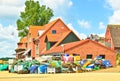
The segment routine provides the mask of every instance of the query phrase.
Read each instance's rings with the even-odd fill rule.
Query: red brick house
[[[56,19],[58,20],[55,20],[43,26],[31,26],[30,25],[28,34],[25,38],[27,39],[26,40],[25,42],[26,46],[24,51],[23,49],[21,54],[18,54],[21,52],[17,51],[16,50],[17,56],[17,58],[22,57],[22,56],[28,54],[26,55],[33,58],[38,57],[39,57],[40,54],[45,51],[48,50],[53,47],[63,44],[77,41],[81,40],[78,38],[80,37],[77,37],[75,33],[70,30],[64,23],[61,19]],[[17,50],[21,49],[19,47],[19,43],[18,46]],[[24,38],[22,39],[21,40],[25,39]]]
[[[22,55],[26,49],[27,47],[27,37],[26,37],[19,40],[21,41],[17,43],[18,45],[18,46],[15,50],[17,54],[16,55],[17,58],[26,58],[23,56]]]
[[[91,59],[95,58],[97,56],[101,55],[102,57],[111,61],[112,65],[115,65],[116,61],[116,52],[114,50],[104,46],[104,45],[99,44],[98,42],[94,41],[87,39],[89,40],[82,40],[80,41],[79,37],[77,37],[75,33],[67,27],[61,19],[57,19],[43,26],[31,26],[29,27],[29,31],[27,36],[21,39],[16,50],[17,55],[15,56],[19,59],[28,57],[33,59],[42,56],[40,55],[55,54],[67,53],[69,54],[73,53],[74,54],[79,54],[82,59],[85,59],[89,57]],[[109,34],[108,36],[110,36]]]
[[[85,39],[87,40],[76,41],[78,42],[67,43],[56,47],[52,48],[49,50],[44,52],[43,55],[56,54],[63,53],[63,52],[67,54],[75,54],[80,55],[81,59],[93,59],[98,56],[102,56],[103,59],[111,60],[110,61],[113,66],[116,65],[116,52],[113,50],[95,41],[89,40],[91,39]]]
[[[117,51],[118,52],[120,52],[120,25],[108,25],[106,30],[105,39],[105,45],[110,48]]]

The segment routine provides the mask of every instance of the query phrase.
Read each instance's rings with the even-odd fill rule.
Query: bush
[[[118,53],[116,57],[117,61],[117,64],[120,65],[120,53]]]

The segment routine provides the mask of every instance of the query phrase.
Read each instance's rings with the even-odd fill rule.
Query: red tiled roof
[[[25,38],[21,38],[20,40],[21,41],[17,43],[26,43],[27,41],[27,37],[23,37]]]
[[[71,31],[65,32],[62,34],[60,39],[51,49],[57,46],[68,36],[71,32],[75,34],[76,35],[75,33],[70,30]],[[76,36],[78,39],[80,38]]]
[[[66,51],[76,47],[80,45],[82,45],[88,42],[94,42],[94,43],[103,47],[107,49],[113,51],[111,52],[115,52],[116,51],[112,50],[109,48],[103,45],[102,45],[99,43],[98,42],[87,39],[85,40],[83,40],[75,42],[63,44],[64,47],[61,46],[63,45],[55,47],[47,51],[46,51],[43,53],[41,54],[50,54],[59,52],[63,52],[63,50]]]
[[[29,32],[30,34],[31,32],[32,38],[36,38],[38,35],[38,31],[41,30],[45,30],[45,27],[43,26],[30,26],[29,28]]]
[[[59,18],[55,20],[45,25],[44,24],[45,30],[45,32],[39,37],[41,37],[48,32],[51,27],[58,21],[60,20],[61,22],[63,21]],[[70,30],[69,27],[68,30]],[[63,24],[64,24],[64,23],[63,22]]]
[[[82,44],[88,40],[81,40],[83,41],[79,41],[70,43],[63,44],[63,48],[62,45],[60,46],[55,47],[43,53],[44,54],[54,53],[59,52],[63,52],[63,49],[65,51],[73,47],[74,47],[79,44]]]
[[[59,36],[54,36],[53,38],[51,37],[47,40],[52,41],[57,41],[57,42],[51,49],[59,45],[65,38],[66,37],[70,34],[71,31],[67,31],[69,32],[65,32],[61,34],[55,34]],[[46,51],[46,50],[45,48],[42,52],[42,53]]]
[[[70,31],[65,32],[61,34],[57,34],[58,36],[56,39],[55,37],[52,38],[51,36],[50,39],[47,39],[52,41],[57,41],[57,43],[53,47],[50,48],[53,49],[56,47],[72,32],[73,33],[71,30]],[[42,53],[46,51],[45,49],[41,52]],[[58,38],[59,37],[59,38]],[[78,38],[79,39],[79,38]]]
[[[48,41],[52,42],[56,42],[59,41],[60,37],[60,35],[58,34],[47,34],[47,37]]]
[[[109,27],[106,28],[109,28],[112,39],[113,43],[115,47],[120,47],[120,25],[111,25],[113,24],[107,26]]]

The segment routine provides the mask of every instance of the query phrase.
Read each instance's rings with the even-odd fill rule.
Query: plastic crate
[[[47,73],[56,73],[56,69],[53,67],[47,67]]]

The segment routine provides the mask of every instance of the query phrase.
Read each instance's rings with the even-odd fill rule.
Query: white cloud
[[[0,39],[13,40],[14,40],[14,37],[13,36],[17,37],[17,34],[16,27],[12,25],[7,26],[9,27],[3,27],[1,24],[0,26]]]
[[[68,23],[67,25],[77,36],[81,39],[86,39],[87,38],[86,34],[82,33],[80,33],[77,31],[75,29],[71,23]]]
[[[113,13],[109,18],[109,24],[120,24],[120,0],[106,0],[106,1],[109,6],[109,7],[113,9]]]
[[[79,23],[80,27],[85,28],[90,28],[90,23],[88,21],[82,20],[78,20],[78,25]]]
[[[73,2],[71,1],[69,1],[68,5],[70,8],[73,4]]]
[[[53,9],[58,9],[59,6],[63,5],[63,4],[65,0],[38,0],[41,2],[40,5],[41,3],[48,6]]]
[[[22,7],[9,6],[0,6],[0,11],[1,11],[0,15],[1,17],[5,16],[3,17],[14,16],[18,16],[20,12],[21,10],[22,12]]]
[[[0,17],[4,17],[13,16],[18,16],[21,10],[22,12],[24,9],[24,4],[25,0],[0,0],[0,9],[1,13],[0,11]]]
[[[101,37],[105,37],[105,33],[99,33],[101,34],[96,34]]]
[[[1,45],[0,50],[0,57],[7,57],[12,56],[13,52],[14,53],[16,52],[14,51],[17,46],[17,43],[19,39],[18,37],[18,33],[16,29],[16,26],[12,25],[10,25],[6,27],[3,27],[0,23],[0,47]]]
[[[103,22],[100,22],[99,25],[99,29],[105,29],[106,27]]]
[[[120,10],[115,10],[113,13],[113,15],[109,17],[109,23],[112,24],[120,24]]]
[[[51,22],[55,20],[61,18],[59,19],[64,20],[62,16],[58,17],[58,15],[56,18],[54,15],[50,21]]]
[[[86,39],[87,37],[87,35],[83,33],[78,34],[80,35],[80,39]]]
[[[113,9],[113,10],[117,10],[120,9],[120,0],[106,0],[107,3],[109,7]]]
[[[73,5],[73,4],[72,0],[39,0],[40,4],[45,5],[51,8],[52,9],[54,9],[52,10],[56,12],[59,11],[64,11]]]
[[[105,33],[100,33],[98,34],[92,33],[93,35],[97,35],[101,37],[105,37]]]
[[[25,0],[0,0],[0,5],[4,5],[13,6],[19,6],[23,5]]]

